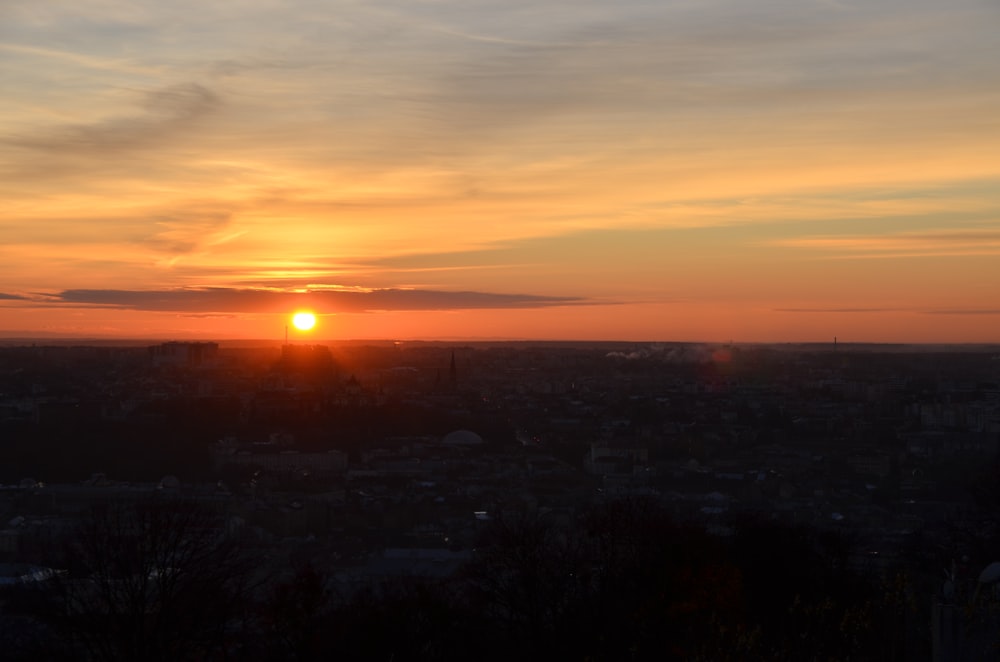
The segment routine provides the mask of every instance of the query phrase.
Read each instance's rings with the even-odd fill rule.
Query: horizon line
[[[89,344],[110,345],[121,343],[129,346],[171,343],[215,343],[232,347],[243,344],[284,346],[289,345],[349,344],[353,345],[366,343],[403,345],[408,344],[461,343],[485,344],[492,343],[522,344],[527,343],[550,344],[633,345],[707,345],[727,347],[748,346],[800,346],[836,348],[841,347],[873,346],[896,347],[929,347],[1000,348],[1000,341],[906,341],[842,340],[838,337],[830,340],[760,340],[744,341],[733,339],[725,341],[716,340],[614,339],[485,337],[480,336],[411,338],[374,337],[370,338],[299,338],[289,342],[282,338],[205,338],[150,336],[77,336],[68,334],[36,335],[7,335],[0,333],[0,346],[68,345],[85,346]]]

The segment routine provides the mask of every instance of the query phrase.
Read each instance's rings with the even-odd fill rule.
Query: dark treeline
[[[853,573],[848,564],[851,541],[836,535],[749,519],[736,523],[732,536],[717,537],[696,526],[677,522],[651,500],[627,499],[595,506],[570,522],[518,509],[501,510],[483,531],[470,561],[448,578],[405,577],[357,584],[326,574],[305,563],[281,578],[263,576],[237,534],[227,533],[221,516],[184,501],[162,499],[97,505],[65,539],[49,545],[52,567],[66,569],[44,583],[5,589],[2,622],[4,659],[127,660],[551,660],[920,660],[913,650],[929,650],[925,611],[914,604],[912,579],[904,575],[875,577]]]

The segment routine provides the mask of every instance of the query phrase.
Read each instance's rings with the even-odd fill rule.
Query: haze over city
[[[319,316],[313,331],[291,331],[295,338],[469,338],[730,341],[979,343],[1000,341],[1000,185],[1000,6],[987,0],[848,2],[377,2],[84,2],[6,4],[0,17],[0,337],[282,338],[292,312],[308,308]]]

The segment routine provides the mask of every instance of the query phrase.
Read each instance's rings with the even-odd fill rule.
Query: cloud
[[[774,312],[791,313],[798,313],[863,314],[871,313],[875,314],[888,313],[909,313],[929,315],[966,315],[970,316],[991,315],[1000,315],[1000,308],[935,309],[925,310],[914,308],[883,308],[879,307],[859,308],[844,307],[838,308],[833,307],[829,308],[776,308]]]
[[[343,289],[321,289],[303,292],[221,288],[184,289],[148,291],[144,290],[65,290],[56,295],[57,301],[67,304],[110,307],[149,311],[172,311],[193,314],[211,314],[245,312],[285,312],[294,307],[308,307],[321,312],[355,312],[436,310],[536,308],[588,303],[582,298],[461,291],[443,291],[408,289],[381,289],[365,290]]]
[[[61,64],[99,70],[106,70],[142,74],[147,76],[156,72],[152,68],[135,65],[122,60],[91,55],[55,48],[47,48],[21,44],[5,43],[0,43],[0,51],[22,55],[30,55],[59,61]]]
[[[781,308],[775,309],[775,312],[792,313],[831,313],[835,314],[854,313],[876,313],[899,312],[899,309],[887,308],[852,308],[848,307],[846,308]]]
[[[226,208],[215,208],[207,206],[203,208],[196,207],[166,211],[151,218],[154,227],[150,229],[150,234],[138,241],[155,250],[175,254],[183,254],[192,252],[204,246],[223,243],[228,239],[239,235],[242,231],[230,231],[233,212]],[[147,222],[137,225],[145,226]]]
[[[935,315],[1000,315],[1000,308],[984,308],[982,309],[944,309],[923,311],[926,313],[924,314]]]
[[[535,124],[557,114],[560,122],[545,129],[579,125],[584,117],[604,116],[615,119],[624,111],[632,121],[616,125],[623,134],[632,134],[643,117],[656,121],[649,133],[683,136],[686,127],[663,120],[710,115],[736,118],[741,127],[756,120],[757,111],[795,113],[810,108],[808,129],[816,129],[815,116],[854,118],[858,104],[866,104],[862,124],[884,116],[870,111],[873,94],[884,101],[925,97],[929,78],[942,84],[954,81],[954,60],[942,57],[951,39],[987,39],[986,33],[969,16],[960,21],[928,3],[916,13],[902,16],[897,8],[860,6],[849,9],[795,3],[742,3],[619,3],[611,12],[596,5],[534,10],[520,21],[524,25],[545,25],[551,32],[542,39],[520,40],[527,28],[503,25],[513,13],[506,9],[489,16],[500,26],[490,29],[482,16],[441,29],[450,33],[470,33],[491,44],[467,49],[468,56],[441,68],[433,102],[446,109],[442,118],[450,129],[507,129],[516,124]],[[987,86],[990,79],[977,72]]]
[[[27,135],[8,135],[0,138],[0,142],[13,146],[64,156],[77,155],[96,156],[149,146],[174,135],[195,120],[217,108],[220,102],[216,94],[200,84],[184,83],[144,92],[138,99],[139,112],[83,124],[72,124],[41,129]]]
[[[26,297],[18,295],[0,292],[0,300],[26,300]]]
[[[808,236],[773,240],[767,244],[785,247],[832,251],[839,254],[834,257],[869,258],[887,258],[1000,254],[1000,228],[982,228],[948,229],[874,234]]]
[[[239,317],[239,315],[235,313],[193,313],[191,314],[183,313],[178,316],[185,318],[204,319],[234,319]]]

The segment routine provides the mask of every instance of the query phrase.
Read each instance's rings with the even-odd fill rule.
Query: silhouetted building
[[[199,366],[216,360],[218,355],[218,344],[213,342],[169,342],[149,347],[149,354],[154,367],[165,366]]]

